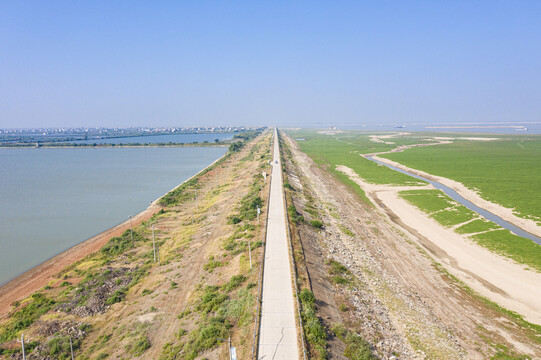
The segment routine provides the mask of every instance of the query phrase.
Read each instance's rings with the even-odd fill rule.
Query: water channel
[[[490,212],[475,205],[461,196],[454,190],[440,183],[417,175],[385,163],[373,158],[372,156],[367,156],[366,158],[377,163],[385,166],[391,169],[415,178],[429,183],[438,189],[443,191],[447,195],[467,208],[477,213],[488,220],[493,222],[519,236],[530,239],[540,245],[541,245],[541,238],[534,235],[506,221]]]

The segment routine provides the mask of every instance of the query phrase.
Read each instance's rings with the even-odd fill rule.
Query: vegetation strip
[[[297,313],[298,319],[300,326],[301,341],[303,354],[303,359],[306,359],[307,354],[305,344],[305,334],[303,321],[301,313],[301,308],[300,295],[299,295],[297,279],[298,278],[297,271],[297,267],[295,263],[293,245],[292,246],[290,223],[287,218],[288,211],[287,199],[285,189],[282,193],[284,209],[284,213],[286,216],[287,226],[286,226],[289,249],[290,260],[291,266],[293,270],[293,276]],[[284,184],[285,163],[283,154],[282,153],[283,142],[278,131],[277,131],[280,153],[282,168],[280,172],[280,175],[282,179],[282,184]]]
[[[260,259],[259,271],[258,278],[258,286],[256,302],[256,309],[254,319],[254,327],[252,345],[251,359],[257,358],[258,352],[258,346],[260,331],[261,308],[262,290],[262,280],[264,275],[263,272],[265,259],[266,245],[266,240],[268,228],[268,224],[267,219],[268,219],[269,211],[270,194],[268,193],[267,196],[263,236],[263,242],[262,251]],[[266,182],[270,184],[272,178],[270,174],[266,175],[270,179]],[[272,159],[272,154],[270,154],[270,158]],[[270,193],[270,185],[269,187],[269,191]]]
[[[337,336],[346,346],[345,356],[352,359],[374,359],[370,345],[363,340],[356,332],[342,323],[326,324],[318,314],[315,295],[311,290],[311,281],[305,261],[303,245],[301,239],[299,228],[303,227],[312,232],[319,232],[325,225],[316,205],[318,201],[311,196],[308,183],[302,180],[302,191],[294,188],[286,175],[291,171],[290,167],[296,166],[293,159],[288,145],[282,140],[281,144],[284,168],[284,184],[289,224],[289,230],[291,245],[291,254],[296,254],[293,258],[296,273],[302,272],[306,278],[297,276],[297,284],[301,289],[298,296],[300,302],[301,322],[309,350],[309,358],[320,359],[327,359],[330,355],[327,350],[329,337]],[[335,261],[325,262],[329,268],[330,280],[337,286],[351,287],[351,281],[344,278],[341,272],[336,272],[335,269],[345,269],[350,279],[353,275],[342,265]],[[303,211],[306,217],[297,210],[293,202],[293,197],[298,198],[302,196],[305,200]],[[294,243],[291,234],[296,228],[299,241]],[[317,241],[316,236],[309,241]],[[297,246],[297,251],[293,248]]]

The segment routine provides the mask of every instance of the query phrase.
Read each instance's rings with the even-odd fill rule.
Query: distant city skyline
[[[181,2],[167,1],[148,3],[121,1],[114,2],[8,1],[0,3],[0,128],[151,127],[236,126],[326,126],[332,124],[364,124],[499,123],[528,123],[541,121],[541,1],[508,2],[482,1],[433,2],[425,1],[339,2]]]

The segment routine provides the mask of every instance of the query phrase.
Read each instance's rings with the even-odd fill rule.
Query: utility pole
[[[130,215],[130,230],[131,240],[133,243],[133,236],[132,221],[132,215]]]
[[[25,342],[24,338],[24,334],[21,335],[21,340],[17,340],[18,343],[19,341],[22,345],[23,359],[24,360],[26,360],[25,349],[24,342]]]
[[[249,257],[250,265],[250,269],[252,268],[252,264],[251,249],[251,241],[248,241],[249,249]]]
[[[153,246],[154,260],[154,264],[156,261],[156,250],[155,241],[154,228],[154,224],[152,224],[152,232]]]
[[[261,210],[258,206],[257,211],[257,220],[259,226],[259,219]]]
[[[71,334],[70,336],[70,343],[71,355],[71,359],[74,360],[73,346],[72,341]]]
[[[198,206],[197,193],[197,189],[188,189],[188,191],[194,191],[195,193],[194,197],[196,206],[196,210],[198,211]]]

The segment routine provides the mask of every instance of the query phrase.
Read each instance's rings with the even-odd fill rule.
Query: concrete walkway
[[[267,230],[265,259],[263,276],[262,311],[258,359],[266,360],[277,359],[286,359],[290,360],[299,359],[294,301],[294,292],[292,287],[289,248],[286,227],[286,217],[284,208],[283,189],[278,141],[275,131],[273,168],[272,172]]]

